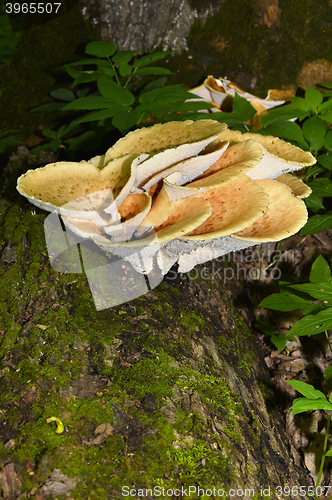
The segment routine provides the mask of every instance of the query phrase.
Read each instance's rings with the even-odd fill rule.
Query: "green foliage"
[[[301,336],[311,336],[325,331],[332,328],[332,283],[331,270],[329,265],[323,257],[319,256],[313,263],[310,274],[310,283],[300,284],[295,285],[288,282],[279,282],[280,293],[276,293],[269,296],[262,300],[259,306],[278,311],[291,311],[299,309],[303,310],[303,318],[295,323],[289,331],[285,334],[276,334],[275,329],[267,322],[261,322],[257,324],[258,328],[270,337],[275,346],[280,350],[284,349],[287,341],[294,339],[294,335]]]
[[[15,48],[20,37],[21,33],[13,33],[6,10],[5,5],[0,5],[0,64],[9,64],[11,54]]]
[[[261,321],[256,326],[266,334],[271,336],[271,340],[280,351],[285,348],[287,340],[294,340],[294,336],[311,336],[325,331],[326,336],[328,340],[327,330],[332,328],[332,279],[331,268],[325,259],[320,255],[312,265],[309,277],[310,283],[299,284],[279,283],[280,293],[273,294],[267,297],[260,303],[261,307],[284,312],[302,308],[303,317],[292,326],[288,333],[277,335],[274,329],[267,320]],[[304,396],[293,401],[292,410],[293,415],[309,411],[321,410],[326,411],[332,411],[332,393],[328,400],[322,391],[316,389],[311,385],[302,381],[293,380],[287,382]],[[328,418],[321,462],[316,485],[319,485],[323,470],[326,456],[332,456],[332,450],[327,451],[327,447],[331,414]],[[324,371],[324,377],[328,385],[332,388],[332,365]],[[318,104],[319,100],[317,94],[312,94]]]
[[[206,118],[206,114],[199,113],[200,110],[212,108],[211,103],[188,101],[194,97],[180,85],[166,86],[167,76],[171,73],[168,69],[150,65],[165,58],[171,51],[160,51],[142,56],[138,51],[117,51],[113,42],[98,41],[89,43],[85,50],[86,54],[94,57],[65,65],[65,69],[73,79],[73,91],[63,88],[52,91],[51,95],[56,101],[40,106],[33,111],[47,111],[80,112],[79,116],[56,132],[43,130],[43,135],[52,139],[50,143],[34,150],[34,152],[46,147],[56,150],[63,142],[69,144],[69,152],[77,150],[85,145],[85,150],[94,149],[106,134],[115,129],[119,130],[121,134],[125,134],[134,127],[151,125],[154,121],[163,122],[173,120],[178,120]]]
[[[286,382],[303,395],[305,397],[294,399],[292,407],[292,414],[294,415],[308,411],[322,410],[325,411],[332,411],[332,393],[328,399],[321,391],[315,389],[313,386],[304,382],[295,380]],[[326,456],[332,456],[332,449],[327,451],[327,447],[331,420],[332,415],[329,413],[327,422],[322,455],[320,466],[316,483],[316,486],[319,486],[321,479]],[[330,369],[329,374],[325,375],[331,367],[324,371],[324,378],[329,379],[331,371]]]

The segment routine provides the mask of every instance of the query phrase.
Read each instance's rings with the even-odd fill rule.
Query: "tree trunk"
[[[50,267],[44,235],[45,213],[35,209],[15,191],[16,178],[29,168],[34,168],[51,160],[44,157],[34,158],[22,147],[19,155],[13,155],[6,171],[6,179],[0,206],[2,248],[0,266],[1,292],[1,387],[1,452],[0,484],[3,499],[34,497],[39,500],[67,495],[74,499],[159,498],[163,487],[169,498],[204,498],[221,498],[223,489],[226,498],[289,498],[286,487],[310,486],[312,482],[305,469],[295,465],[285,431],[256,334],[252,332],[246,284],[235,279],[225,283],[223,263],[215,261],[206,264],[204,274],[200,265],[188,275],[178,275],[172,270],[158,287],[131,302],[97,312],[86,277],[81,274],[60,274]],[[62,422],[45,422],[54,416]]]
[[[117,0],[104,1],[96,0],[84,0],[84,15],[99,25],[102,38],[112,40],[119,50],[133,50],[145,52],[150,52],[160,45],[165,49],[170,49],[180,51],[188,48],[186,39],[192,26],[197,19],[204,22],[208,16],[216,12],[226,0],[215,0],[203,6],[200,2],[185,0],[173,0],[166,2],[162,0],[148,0],[143,2],[139,0],[126,0],[120,4]]]

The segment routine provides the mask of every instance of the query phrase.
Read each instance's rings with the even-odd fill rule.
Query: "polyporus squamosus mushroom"
[[[301,198],[310,195],[310,189],[299,179],[287,173],[314,164],[316,160],[311,154],[276,138],[230,131],[226,125],[212,120],[201,120],[196,122],[188,121],[172,122],[130,132],[107,151],[104,156],[94,158],[87,162],[59,162],[28,172],[19,178],[17,187],[20,193],[41,208],[61,214],[66,225],[79,236],[91,239],[108,253],[117,255],[131,262],[137,271],[148,273],[157,265],[165,275],[174,263],[178,262],[180,272],[187,272],[198,264],[232,251],[246,248],[260,242],[277,241],[297,232],[307,221],[306,207]],[[144,253],[144,270],[137,258],[137,250]]]
[[[257,130],[263,126],[260,123],[260,118],[266,114],[268,110],[283,104],[295,95],[286,90],[282,90],[270,89],[265,99],[260,98],[243,90],[239,85],[225,78],[221,78],[217,79],[212,76],[208,76],[205,80],[203,84],[189,91],[215,106],[206,112],[226,111],[229,112],[232,110],[232,102],[236,93],[250,102],[257,112],[253,118],[248,122],[253,126],[253,130]]]

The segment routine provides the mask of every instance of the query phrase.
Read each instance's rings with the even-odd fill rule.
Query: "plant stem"
[[[328,438],[329,434],[329,430],[331,418],[331,416],[330,415],[327,422],[326,431],[324,442],[323,451],[321,460],[320,467],[317,479],[316,486],[319,486],[320,483],[323,470],[325,461],[325,457],[326,453]]]
[[[331,353],[332,355],[332,346],[330,341],[329,338],[327,331],[325,331],[325,333],[327,340],[328,341]]]

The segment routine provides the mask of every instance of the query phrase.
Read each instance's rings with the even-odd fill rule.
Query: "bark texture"
[[[197,273],[181,276],[172,271],[156,289],[129,303],[97,312],[84,274],[58,274],[50,267],[44,236],[45,213],[37,210],[15,192],[16,177],[23,172],[47,162],[50,158],[32,158],[28,151],[21,147],[20,154],[13,156],[7,169],[3,196],[0,202],[2,247],[0,261],[1,311],[0,336],[0,421],[1,427],[0,464],[0,486],[4,500],[29,496],[38,500],[49,498],[102,499],[122,498],[123,486],[135,488],[139,498],[156,499],[158,495],[144,489],[158,487],[168,489],[196,487],[213,490],[234,488],[239,491],[231,498],[243,498],[245,489],[252,489],[251,498],[261,498],[260,488],[271,488],[269,498],[290,498],[276,495],[276,487],[312,485],[306,470],[294,464],[281,415],[278,410],[257,337],[252,331],[245,283],[236,280],[223,284],[222,264],[215,261],[207,263],[203,278]],[[189,498],[206,498],[194,492]],[[46,423],[51,416],[61,421]],[[221,498],[216,493],[207,498]]]
[[[102,39],[111,39],[120,50],[139,50],[143,52],[150,52],[158,46],[169,49],[180,51],[188,48],[186,38],[195,20],[199,19],[204,22],[209,14],[214,14],[225,0],[217,0],[210,2],[198,9],[187,0],[171,0],[167,2],[160,0],[126,0],[120,3],[116,0],[99,1],[95,0],[87,0],[85,4],[84,15],[100,26]]]

